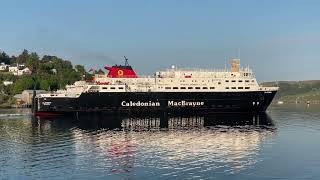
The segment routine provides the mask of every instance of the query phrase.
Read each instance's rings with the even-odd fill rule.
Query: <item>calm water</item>
[[[282,105],[270,107],[267,115],[253,116],[242,115],[186,116],[182,117],[170,115],[143,117],[80,116],[79,118],[64,118],[38,119],[32,118],[27,110],[0,110],[0,179],[121,179],[258,179],[320,179],[320,106],[309,106]]]

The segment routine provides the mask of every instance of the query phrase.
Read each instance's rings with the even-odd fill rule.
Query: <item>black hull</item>
[[[121,113],[147,113],[163,111],[170,113],[191,113],[191,112],[199,114],[216,113],[241,113],[264,112],[272,101],[277,91],[254,91],[252,92],[172,92],[122,92],[102,93],[96,92],[86,93],[82,93],[80,97],[76,98],[57,97],[41,98],[35,97],[33,104],[33,112],[38,115],[69,114],[79,113],[98,112]]]
[[[276,93],[276,91],[254,91],[252,92],[183,92],[139,92],[135,93],[131,92],[126,92],[98,93],[100,92],[83,93],[78,98],[56,97],[43,98],[35,97],[33,103],[33,112],[39,115],[72,114],[82,112],[83,113],[91,112],[128,113],[149,113],[162,111],[176,113],[195,113],[199,114],[216,113],[240,113],[265,112]]]

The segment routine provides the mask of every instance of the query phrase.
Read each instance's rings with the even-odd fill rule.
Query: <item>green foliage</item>
[[[0,50],[0,63],[10,64],[10,58],[5,52],[1,52]]]
[[[47,90],[49,90],[50,84],[48,80],[44,79],[42,79],[41,81],[40,79],[40,83],[39,86],[40,84],[40,89]]]
[[[28,50],[24,49],[22,53],[19,55],[17,59],[17,63],[22,64],[26,63],[27,59],[29,58],[29,54]]]
[[[0,61],[13,66],[19,64],[24,64],[32,71],[32,75],[15,76],[10,72],[0,72],[0,104],[2,104],[1,100],[2,101],[7,101],[7,104],[10,101],[14,101],[12,97],[14,95],[22,92],[23,90],[30,89],[56,90],[64,87],[68,84],[72,84],[76,81],[81,79],[92,80],[92,75],[88,73],[82,65],[77,65],[73,66],[71,62],[55,56],[45,55],[41,58],[39,57],[37,53],[33,52],[30,53],[28,50],[24,50],[21,54],[17,56],[13,56],[9,57],[5,52],[0,52]],[[15,83],[12,85],[4,86],[2,81],[12,81]],[[104,73],[101,69],[98,73]]]
[[[275,99],[277,99],[288,102],[294,102],[300,100],[309,101],[316,100],[320,100],[320,80],[314,80],[310,81],[290,81],[270,82],[262,83],[263,86],[275,86],[279,87],[279,91],[276,95]]]
[[[27,57],[26,61],[25,65],[26,63],[26,65],[33,73],[36,72],[39,65],[39,55],[38,57],[37,53],[33,52]]]
[[[15,82],[13,90],[14,94],[18,94],[22,92],[24,90],[28,89],[32,89],[34,88],[36,84],[32,77],[30,76],[23,76],[20,78]]]

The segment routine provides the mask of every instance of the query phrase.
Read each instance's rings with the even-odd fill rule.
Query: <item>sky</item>
[[[122,64],[124,56],[128,57],[130,63],[138,74],[152,74],[156,71],[168,68],[172,65],[183,68],[224,68],[228,59],[234,57],[240,57],[242,66],[251,66],[259,82],[285,80],[309,80],[320,79],[320,10],[320,1],[314,0],[213,0],[119,0],[45,0],[30,0],[26,1],[16,0],[0,0],[0,49],[11,55],[18,55],[25,49],[43,55],[54,55],[69,60],[74,64],[81,64],[88,68],[101,68],[105,65]]]

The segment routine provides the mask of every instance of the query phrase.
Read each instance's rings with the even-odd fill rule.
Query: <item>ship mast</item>
[[[128,59],[125,55],[124,57],[125,61],[125,66],[129,66]]]

